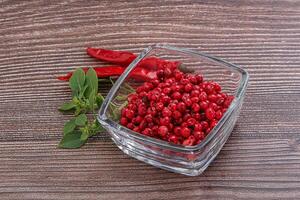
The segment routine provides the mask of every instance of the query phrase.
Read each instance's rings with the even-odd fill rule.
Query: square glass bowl
[[[157,167],[174,172],[191,176],[195,176],[200,174],[205,170],[220,151],[232,131],[240,111],[246,90],[248,79],[248,73],[244,70],[237,66],[220,59],[200,52],[164,45],[157,44],[146,49],[128,66],[126,70],[115,83],[109,92],[100,109],[98,116],[98,120],[108,132],[115,143],[123,152],[137,159]],[[213,80],[217,82],[221,85],[223,91],[235,97],[230,106],[218,123],[200,144],[193,146],[182,146],[170,143],[143,135],[133,131],[119,124],[115,117],[116,113],[112,111],[110,104],[112,102],[118,106],[122,106],[126,99],[121,99],[117,96],[130,93],[130,87],[135,88],[143,83],[132,79],[131,72],[141,62],[148,57],[155,57],[172,61],[179,61],[186,70],[193,71],[190,73],[199,73],[203,74],[205,80]]]

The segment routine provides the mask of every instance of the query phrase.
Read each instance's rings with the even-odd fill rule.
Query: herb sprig
[[[59,109],[62,112],[74,113],[74,117],[65,123],[63,130],[63,137],[59,144],[59,148],[78,148],[87,142],[88,138],[95,135],[103,129],[97,120],[95,112],[101,105],[104,99],[104,98],[98,91],[98,80],[97,75],[94,69],[90,68],[86,73],[79,67],[73,74],[69,81],[69,85],[71,89],[72,93],[72,100],[69,102],[63,104]],[[91,112],[93,120],[89,120],[86,114]]]
[[[65,123],[63,130],[63,137],[60,142],[58,146],[61,148],[79,148],[86,143],[89,138],[104,130],[98,121],[96,117],[96,110],[98,110],[104,101],[104,97],[98,91],[98,83],[104,81],[104,79],[98,79],[96,72],[93,68],[89,68],[86,74],[82,68],[78,68],[72,75],[69,81],[69,85],[71,89],[72,93],[72,100],[63,104],[59,109],[62,113],[71,113],[75,116]],[[120,89],[120,94],[116,98],[116,100],[121,100],[125,103],[118,105],[110,102],[109,108],[111,115],[112,119],[117,120],[120,118],[121,109],[127,105],[127,98],[129,94],[134,92],[134,90],[129,84],[124,84]],[[110,77],[109,79],[105,79],[105,81],[114,84],[113,80]],[[91,114],[88,116],[93,116],[88,118],[87,114]]]

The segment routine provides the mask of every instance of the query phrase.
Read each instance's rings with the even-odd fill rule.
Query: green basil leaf
[[[86,76],[86,85],[88,86],[85,92],[85,96],[86,98],[90,98],[90,97],[92,93],[95,97],[97,95],[98,91],[98,79],[96,71],[92,68],[91,68],[87,71]]]
[[[69,121],[65,123],[63,130],[64,135],[65,135],[72,132],[76,128],[75,119],[73,119],[69,120]]]
[[[87,132],[83,132],[81,135],[80,140],[85,141],[88,139],[89,135]]]
[[[68,111],[73,109],[77,106],[72,102],[66,102],[68,103],[64,103],[59,109],[61,111]]]
[[[84,73],[83,69],[79,68],[77,69],[76,69],[69,81],[69,84],[72,91],[73,95],[77,95],[83,90],[85,82],[85,71]]]
[[[84,85],[82,89],[79,93],[78,97],[81,99],[84,95],[88,87],[88,85]]]
[[[90,94],[89,99],[88,98],[91,110],[94,110],[95,98],[97,97],[94,95],[94,91],[93,90]]]
[[[75,118],[75,124],[78,126],[84,126],[87,122],[88,120],[86,115],[85,114],[81,114]]]
[[[70,149],[74,148],[78,148],[82,146],[87,140],[81,140],[81,135],[83,134],[79,131],[74,131],[68,134],[63,136],[62,140],[60,141],[59,146],[61,148],[72,148]]]

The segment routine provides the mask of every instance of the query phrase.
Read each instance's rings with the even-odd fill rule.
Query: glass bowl
[[[240,111],[245,94],[248,80],[248,73],[240,67],[215,57],[203,53],[181,48],[178,48],[166,45],[157,44],[146,49],[128,66],[126,70],[115,83],[109,92],[101,107],[98,115],[98,119],[102,126],[106,129],[117,146],[125,153],[137,159],[157,167],[185,175],[194,176],[201,174],[209,165],[217,155],[223,146],[232,131]],[[130,89],[129,85],[134,88],[144,83],[133,80],[131,76],[131,72],[139,63],[145,59],[154,56],[163,59],[181,62],[185,69],[193,72],[191,73],[199,73],[203,74],[205,80],[213,80],[217,82],[221,85],[223,91],[234,96],[232,103],[218,123],[211,131],[202,142],[194,146],[181,146],[157,139],[149,137],[133,131],[119,124],[114,112],[110,108],[111,102],[120,107],[125,100],[117,97],[121,94],[128,94]]]

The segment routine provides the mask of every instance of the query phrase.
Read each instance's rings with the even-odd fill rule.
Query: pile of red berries
[[[157,70],[157,78],[140,86],[136,89],[136,93],[128,95],[128,104],[121,112],[120,124],[134,131],[142,134],[148,136],[164,140],[169,142],[186,146],[190,146],[198,144],[205,138],[222,117],[232,101],[234,97],[221,92],[221,88],[218,83],[211,81],[204,81],[202,74],[186,74],[177,69],[168,68]]]

